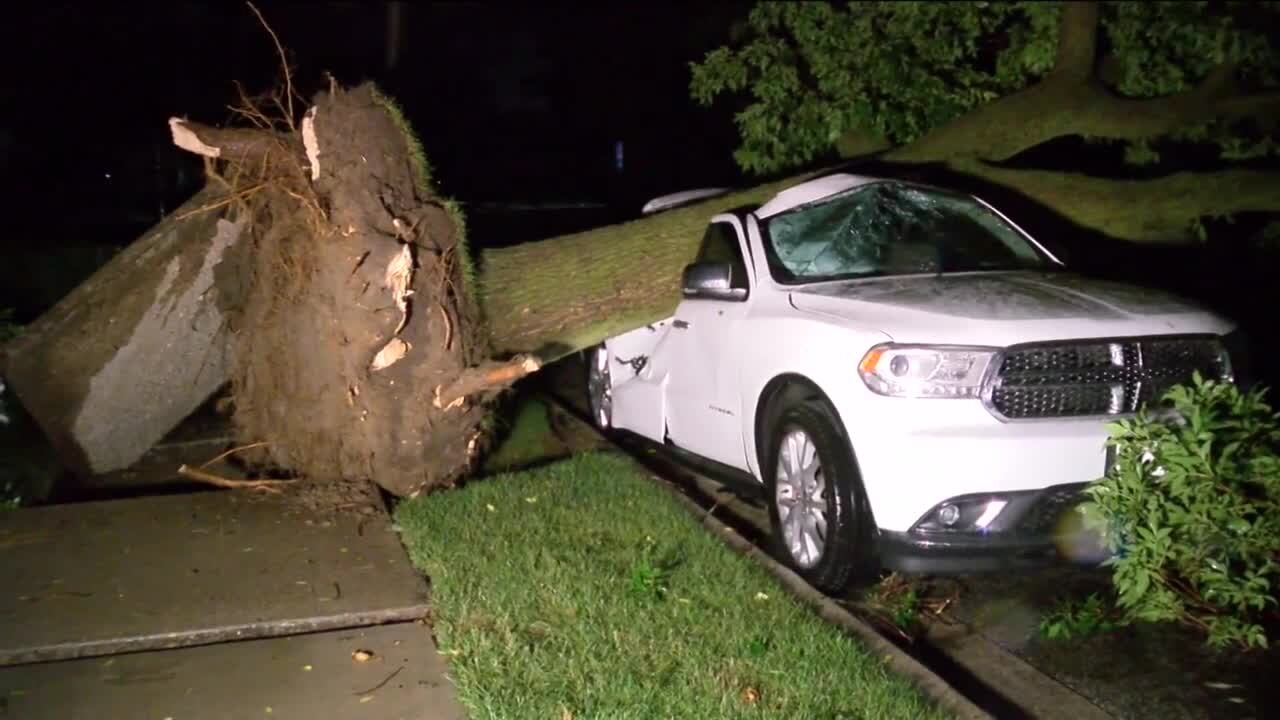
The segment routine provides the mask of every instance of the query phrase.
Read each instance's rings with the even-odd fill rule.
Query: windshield
[[[775,280],[788,284],[889,275],[1031,269],[1050,269],[1045,257],[1020,232],[980,202],[968,196],[893,182],[876,182],[781,214],[766,221],[763,230],[769,265]]]

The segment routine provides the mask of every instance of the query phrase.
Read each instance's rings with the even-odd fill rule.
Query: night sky
[[[468,202],[594,202],[635,209],[650,196],[696,186],[739,180],[730,156],[735,140],[731,108],[701,109],[688,96],[689,63],[726,41],[732,23],[747,12],[744,4],[699,3],[695,13],[678,3],[402,3],[400,51],[389,58],[389,10],[381,2],[263,2],[257,4],[291,56],[297,87],[306,98],[325,85],[324,72],[349,85],[373,78],[404,104],[428,152],[443,192]],[[12,225],[28,239],[37,232],[76,236],[74,242],[122,243],[152,223],[160,211],[178,204],[199,184],[200,163],[170,147],[166,118],[177,115],[212,124],[227,122],[237,80],[252,93],[268,89],[280,78],[275,46],[246,4],[181,1],[162,3],[27,3],[9,14],[0,35],[7,71],[0,122],[0,163]],[[616,142],[623,141],[623,169],[615,168]]]

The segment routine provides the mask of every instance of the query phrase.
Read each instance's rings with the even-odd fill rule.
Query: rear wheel
[[[612,391],[608,349],[603,343],[586,352],[587,368],[587,383],[589,407],[594,424],[601,430],[609,430],[612,426]]]
[[[772,532],[779,553],[787,563],[810,583],[824,592],[835,593],[846,588],[855,575],[862,575],[870,566],[872,521],[852,452],[833,411],[822,401],[808,400],[784,409],[773,424],[767,455],[762,466],[768,492]]]

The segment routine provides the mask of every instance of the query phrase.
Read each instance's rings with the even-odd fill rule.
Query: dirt
[[[452,483],[472,467],[485,408],[475,397],[445,409],[434,406],[434,397],[484,356],[476,306],[462,288],[459,229],[415,166],[410,143],[374,88],[364,85],[348,91],[337,88],[316,96],[314,126],[319,148],[319,177],[312,179],[306,159],[296,151],[254,167],[221,168],[222,178],[270,178],[270,182],[244,200],[252,219],[250,241],[242,244],[218,277],[233,338],[232,389],[236,438],[241,443],[265,442],[263,449],[244,455],[257,469],[314,479],[372,480],[401,497]],[[395,363],[374,370],[375,357],[387,347],[406,351]],[[402,267],[408,293],[401,293],[387,273],[393,262],[411,260]],[[302,145],[295,132],[286,146]]]

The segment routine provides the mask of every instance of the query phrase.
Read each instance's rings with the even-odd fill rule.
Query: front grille
[[[1013,347],[1005,352],[988,389],[988,401],[993,411],[1003,418],[1011,420],[1119,415],[1134,412],[1143,405],[1156,403],[1173,385],[1189,382],[1197,370],[1208,379],[1223,379],[1229,374],[1224,352],[1217,339],[1208,337],[1157,337],[1114,340],[1089,340]]]

